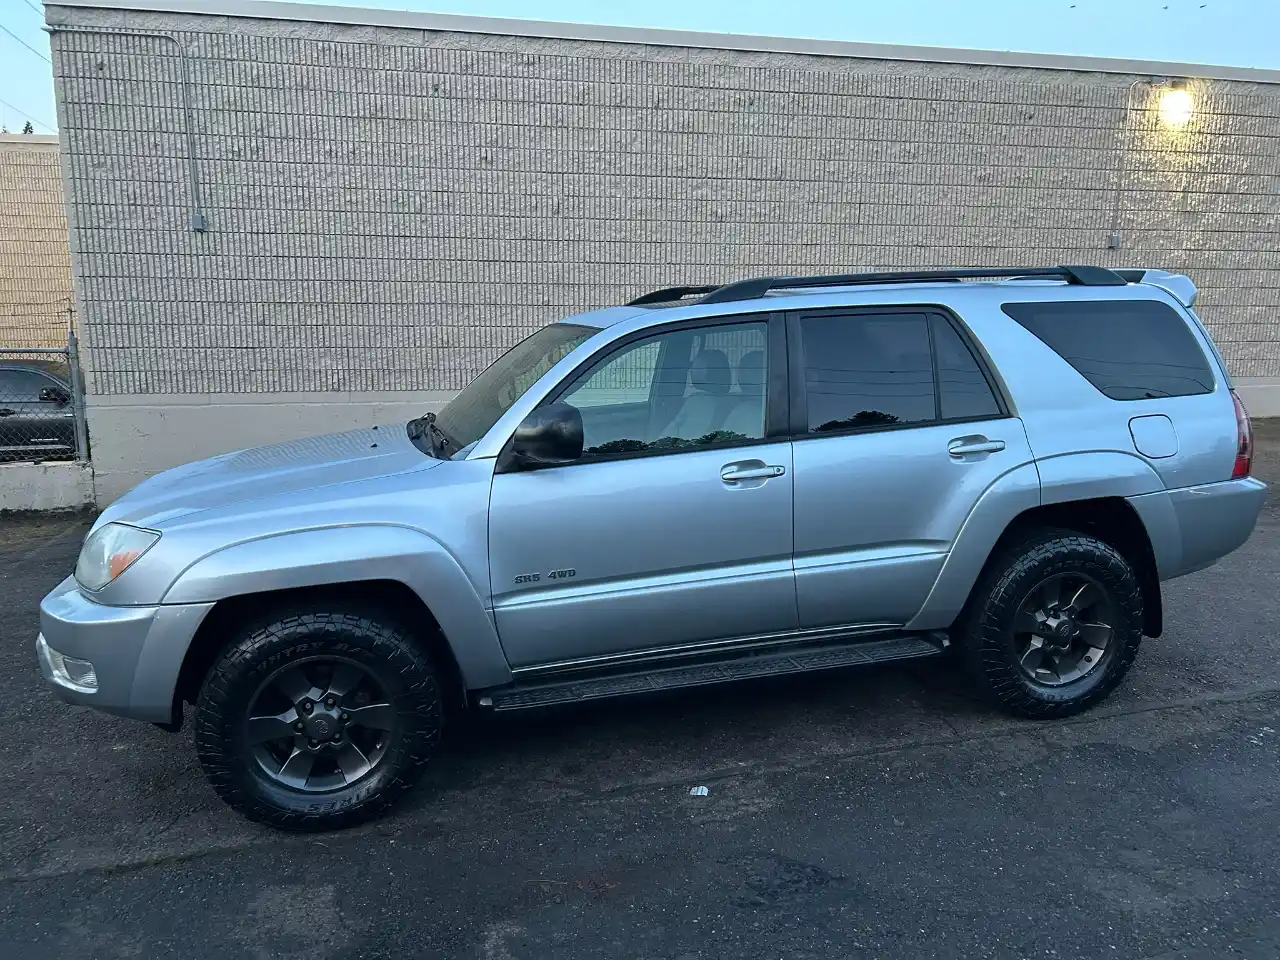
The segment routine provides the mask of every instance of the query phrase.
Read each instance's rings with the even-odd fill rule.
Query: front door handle
[[[7,408],[2,408],[0,411],[0,417],[5,417],[15,415],[17,411]]]
[[[948,453],[954,458],[961,458],[965,456],[994,453],[1004,450],[1006,446],[1005,441],[995,440],[989,440],[984,437],[966,437],[952,440],[948,445]]]
[[[785,467],[781,465],[749,465],[730,463],[722,467],[720,474],[721,479],[726,483],[731,484],[747,480],[767,479],[784,475]]]

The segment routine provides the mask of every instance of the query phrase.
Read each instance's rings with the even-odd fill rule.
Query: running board
[[[944,632],[928,634],[901,634],[884,639],[825,644],[775,653],[759,653],[689,665],[628,672],[617,672],[572,680],[529,682],[483,692],[477,701],[480,706],[498,711],[508,711],[694,687],[733,681],[806,673],[904,660],[925,658],[941,654],[948,642]]]

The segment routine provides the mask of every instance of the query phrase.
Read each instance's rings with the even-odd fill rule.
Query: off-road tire
[[[207,674],[198,698],[194,727],[196,750],[209,782],[221,798],[248,819],[290,831],[317,831],[347,827],[382,814],[419,779],[443,732],[440,676],[424,646],[407,629],[385,620],[376,612],[344,607],[310,608],[273,613],[268,620],[249,625],[232,641]],[[245,737],[245,722],[251,699],[267,677],[293,660],[321,656],[343,657],[376,670],[387,685],[399,729],[379,763],[367,775],[346,786],[319,794],[292,790],[265,777],[254,760]]]
[[[963,660],[979,691],[1010,713],[1028,718],[1045,719],[1063,717],[1088,709],[1104,699],[1121,682],[1134,661],[1142,639],[1143,603],[1140,582],[1129,562],[1110,545],[1073,530],[1046,529],[1026,537],[993,559],[981,577],[953,636]],[[1097,669],[1064,686],[1048,687],[1035,683],[1019,667],[1012,620],[1028,593],[1047,578],[1060,573],[1086,573],[1109,593],[1116,615],[1111,641]]]

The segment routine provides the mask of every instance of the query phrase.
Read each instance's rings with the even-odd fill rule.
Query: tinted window
[[[804,317],[800,322],[805,369],[809,433],[821,433],[876,426],[931,421],[936,417],[934,380],[929,343],[928,319],[921,314]]]
[[[953,327],[944,317],[934,315],[934,341],[940,397],[940,413],[944,420],[973,419],[996,416],[1001,411],[990,385],[970,350]]]
[[[1214,376],[1199,344],[1183,319],[1168,305],[1153,301],[1090,301],[1086,302],[1017,303],[1003,305],[1003,311],[1049,346],[1106,396],[1118,401],[1209,393],[1213,390]]]
[[[22,370],[0,370],[0,400],[18,401],[37,401],[42,388],[54,386],[54,382],[36,373]]]
[[[578,408],[583,415],[585,453],[593,457],[649,451],[690,449],[724,443],[764,438],[767,324],[746,323],[726,326],[687,329],[659,335],[624,346],[569,387],[560,399]]]

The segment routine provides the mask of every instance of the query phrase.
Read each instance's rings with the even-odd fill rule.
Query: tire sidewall
[[[310,830],[340,827],[374,816],[412,785],[440,737],[442,720],[438,684],[430,660],[402,634],[365,617],[320,613],[286,618],[250,632],[228,650],[209,673],[197,703],[196,744],[208,777],[222,798],[250,818],[290,829]],[[373,672],[395,706],[399,728],[374,771],[352,785],[321,793],[297,792],[270,780],[260,768],[246,737],[246,719],[254,695],[274,672],[300,659],[331,656],[351,659]]]
[[[991,577],[983,594],[977,598],[967,641],[971,663],[981,683],[1007,707],[1021,714],[1043,717],[1062,716],[1087,708],[1107,695],[1122,680],[1134,658],[1142,638],[1143,610],[1141,588],[1134,570],[1113,547],[1090,537],[1063,531],[1028,542],[1010,554]],[[1033,589],[1049,577],[1064,574],[1087,574],[1107,593],[1116,616],[1112,636],[1101,662],[1083,677],[1059,687],[1035,683],[1019,666],[1020,655],[1012,624],[1018,610]]]

